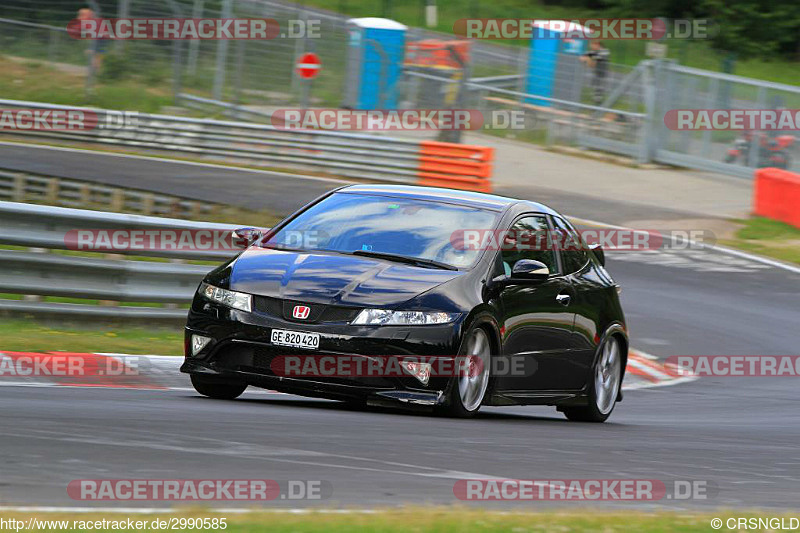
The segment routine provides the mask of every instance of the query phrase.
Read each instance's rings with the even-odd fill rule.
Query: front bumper
[[[437,405],[444,402],[450,378],[433,376],[425,386],[413,376],[314,376],[291,377],[275,373],[273,366],[276,356],[317,355],[368,359],[414,355],[454,358],[459,348],[462,326],[461,319],[453,323],[439,326],[353,326],[346,322],[310,323],[295,322],[256,312],[245,312],[218,305],[201,298],[196,298],[189,313],[185,334],[185,359],[181,372],[206,376],[294,394],[342,400],[357,400],[380,405],[386,404]],[[316,333],[320,335],[319,350],[307,350],[277,346],[270,343],[272,328]],[[211,342],[194,357],[191,353],[191,338],[193,334],[211,337]]]

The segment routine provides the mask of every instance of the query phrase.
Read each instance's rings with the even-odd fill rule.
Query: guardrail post
[[[53,178],[48,181],[46,188],[45,198],[47,202],[52,205],[58,205],[58,196],[60,187],[58,178]]]
[[[85,206],[89,205],[91,201],[91,189],[88,184],[84,184],[80,186],[80,200],[82,205]]]
[[[153,212],[154,198],[154,194],[144,194],[142,200],[142,213],[146,215],[151,215]]]
[[[120,189],[116,189],[112,191],[111,198],[111,209],[114,211],[122,211],[124,206],[124,192]]]
[[[26,195],[25,193],[26,177],[24,174],[18,174],[14,177],[13,200],[17,202],[24,202]]]

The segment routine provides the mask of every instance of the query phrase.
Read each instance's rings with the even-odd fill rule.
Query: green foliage
[[[100,80],[104,82],[124,80],[130,78],[129,61],[123,54],[112,53],[106,55],[103,59],[102,67],[98,76]]]
[[[711,40],[716,49],[734,52],[743,57],[758,57],[768,59],[782,58],[800,60],[800,2],[793,0],[695,0],[605,0],[605,6],[614,16],[631,17],[653,17],[711,19],[718,25],[719,33]],[[584,6],[594,3],[590,0],[584,0]]]

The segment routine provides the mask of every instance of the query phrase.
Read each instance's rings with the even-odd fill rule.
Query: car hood
[[[231,290],[285,299],[330,304],[362,306],[389,306],[407,301],[445,282],[461,276],[465,272],[423,268],[363,257],[325,253],[294,252],[256,247],[250,247],[228,266],[229,286]]]

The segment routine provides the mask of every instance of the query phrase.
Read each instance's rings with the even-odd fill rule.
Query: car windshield
[[[430,262],[429,267],[439,263],[458,268],[468,268],[477,260],[480,250],[475,247],[464,247],[455,235],[458,230],[470,229],[487,230],[494,228],[497,212],[483,209],[440,202],[397,197],[347,193],[335,193],[299,215],[261,244],[266,247],[339,252],[378,256],[384,254],[414,258]]]

